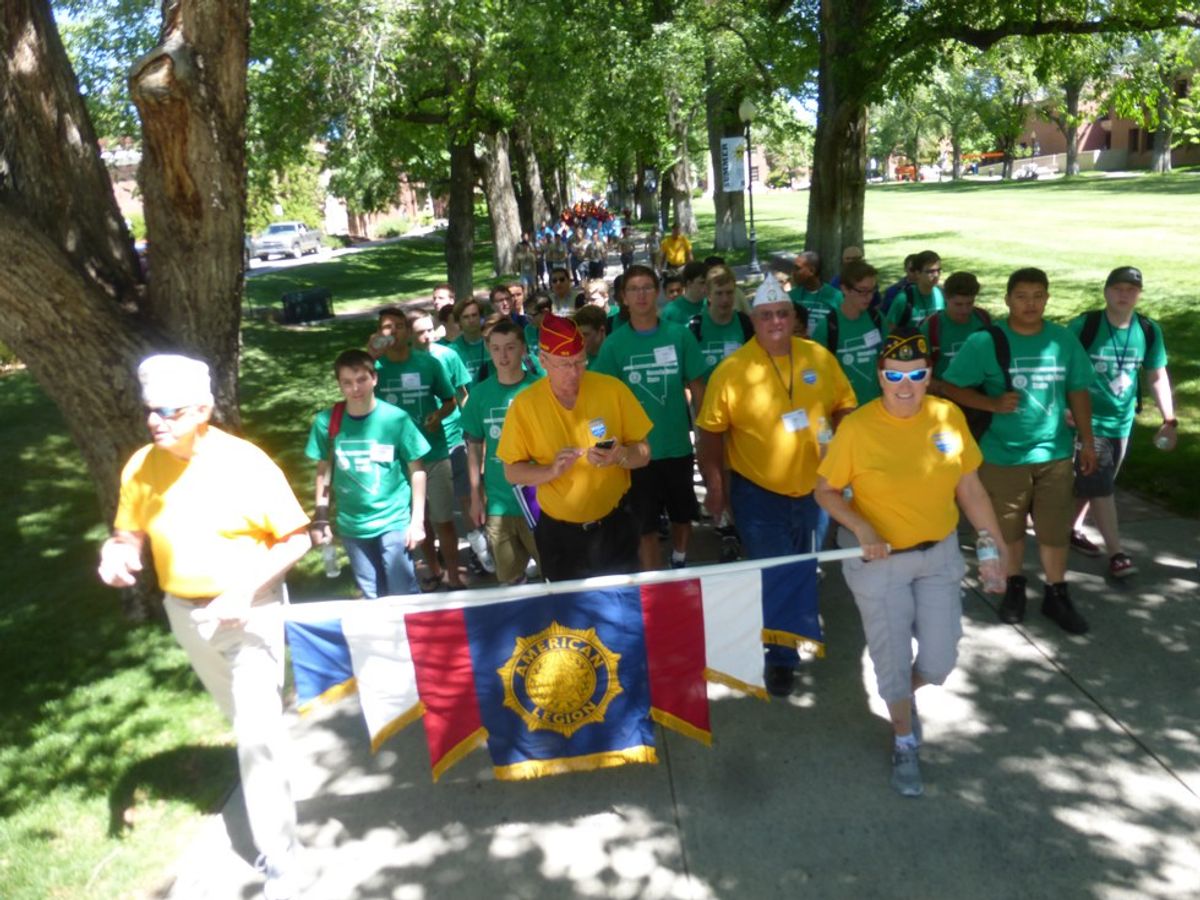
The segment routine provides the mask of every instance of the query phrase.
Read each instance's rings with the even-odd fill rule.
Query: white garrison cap
[[[146,405],[156,407],[181,407],[199,404],[212,405],[213,399],[209,367],[206,363],[180,355],[168,354],[158,354],[145,358],[138,367],[138,377],[142,390],[143,400]]]
[[[769,273],[756,290],[751,307],[756,308],[764,305],[784,302],[791,302],[790,298],[784,291],[780,283],[772,274]]]

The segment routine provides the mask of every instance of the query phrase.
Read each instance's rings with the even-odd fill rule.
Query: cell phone
[[[602,441],[597,442],[596,448],[604,450],[612,449],[616,444],[615,438],[609,438]]]

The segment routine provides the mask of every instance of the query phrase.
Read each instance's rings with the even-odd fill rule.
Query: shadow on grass
[[[198,812],[204,814],[216,812],[230,791],[230,772],[236,770],[236,751],[231,747],[185,745],[141,759],[123,771],[109,792],[109,837],[119,837],[138,825],[139,809],[147,804],[162,800],[173,800],[185,802]]]
[[[1092,192],[1100,194],[1200,194],[1200,178],[1194,172],[1175,172],[1165,175],[1157,175],[1146,172],[1128,176],[1110,177],[1097,175],[1041,180],[1011,181],[946,181],[935,183],[895,183],[870,185],[867,190],[921,194],[961,194],[1003,191],[1026,191],[1054,193],[1077,192]]]

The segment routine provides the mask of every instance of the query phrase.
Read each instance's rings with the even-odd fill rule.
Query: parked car
[[[266,260],[273,254],[291,255],[295,259],[307,253],[318,253],[321,246],[321,238],[319,232],[308,228],[303,222],[291,221],[270,224],[264,233],[254,241],[254,255],[260,260]]]

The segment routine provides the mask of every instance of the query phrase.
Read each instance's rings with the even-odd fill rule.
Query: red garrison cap
[[[544,315],[539,332],[539,349],[551,356],[568,357],[578,355],[584,351],[583,339],[574,321],[548,312]]]

